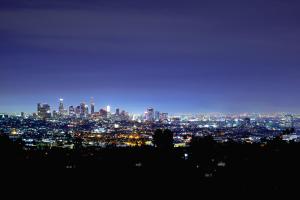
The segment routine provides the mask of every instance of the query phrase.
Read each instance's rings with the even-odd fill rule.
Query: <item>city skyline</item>
[[[69,107],[73,105],[74,109],[78,106],[83,103],[88,107],[90,113],[91,111],[91,106],[93,103],[94,112],[98,112],[102,109],[106,110],[108,106],[113,114],[116,109],[128,111],[130,114],[144,114],[148,108],[153,108],[157,110],[166,112],[172,115],[199,114],[211,114],[215,113],[224,114],[246,114],[244,113],[253,114],[255,113],[260,114],[285,113],[294,114],[299,114],[300,112],[282,110],[276,109],[278,110],[255,110],[257,111],[249,110],[234,111],[230,110],[208,110],[204,108],[196,110],[189,110],[179,109],[182,111],[170,110],[172,109],[166,110],[161,110],[162,106],[158,106],[151,104],[146,105],[146,103],[142,103],[138,106],[133,106],[131,107],[125,106],[120,103],[115,105],[108,102],[109,101],[103,102],[98,101],[93,97],[87,98],[81,101],[69,100],[66,101],[66,99],[60,97],[55,99],[56,100],[48,101],[44,100],[38,101],[26,107],[22,107],[14,106],[16,108],[15,111],[6,111],[0,110],[0,113],[13,114],[19,114],[22,112],[29,114],[36,113],[38,104],[45,104],[50,106],[51,113],[53,111],[61,112],[60,107],[62,102],[64,106],[64,110],[69,111]]]
[[[149,106],[171,113],[223,112],[227,113],[256,112],[283,112],[300,113],[300,95],[298,91],[300,68],[299,51],[300,41],[298,37],[300,31],[298,23],[300,3],[295,1],[238,1],[230,0],[225,2],[220,0],[206,1],[191,0],[183,3],[178,0],[148,1],[124,1],[118,0],[89,2],[78,0],[33,0],[29,1],[3,0],[0,4],[0,63],[1,67],[0,92],[0,112],[31,112],[35,110],[35,103],[44,101],[52,105],[56,105],[57,98],[63,96],[69,106],[85,100],[89,102],[89,97],[94,96],[96,105],[114,105],[140,114]]]
[[[140,111],[136,112],[129,110],[123,106],[117,106],[109,104],[105,105],[103,104],[99,104],[95,103],[94,97],[91,97],[90,101],[83,101],[72,104],[67,104],[64,99],[60,98],[53,104],[51,104],[46,101],[41,101],[35,104],[33,110],[27,111],[23,110],[14,112],[4,112],[0,111],[0,114],[4,114],[20,116],[22,113],[27,115],[38,114],[38,107],[41,105],[47,106],[51,112],[52,117],[54,112],[57,114],[62,114],[66,116],[72,115],[71,113],[75,114],[76,110],[76,107],[79,107],[84,104],[87,109],[87,114],[92,115],[101,113],[101,111],[108,111],[108,113],[114,114],[118,113],[119,114],[126,111],[127,114],[139,116],[145,115],[148,111],[148,109],[153,109],[153,116],[156,112],[161,113],[165,113],[169,114],[174,117],[177,116],[189,116],[187,115],[194,116],[200,115],[213,116],[231,116],[229,115],[238,116],[263,115],[275,116],[285,115],[283,114],[290,115],[300,115],[299,113],[295,112],[276,111],[272,112],[252,112],[248,111],[242,112],[224,112],[220,111],[186,112],[176,112],[161,110],[156,107],[152,106],[146,106]]]

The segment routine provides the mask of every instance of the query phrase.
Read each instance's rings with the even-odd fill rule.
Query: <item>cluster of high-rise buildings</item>
[[[167,120],[168,118],[168,113],[162,113],[158,111],[155,111],[153,107],[152,109],[151,107],[147,109],[147,110],[144,114],[144,120],[147,121],[160,121]]]
[[[76,106],[71,105],[66,109],[64,104],[63,99],[59,99],[59,103],[58,110],[54,110],[51,114],[51,109],[49,104],[45,104],[39,103],[37,105],[37,116],[40,118],[48,118],[55,117],[53,118],[62,117],[67,117],[65,116],[72,117],[78,117],[99,116],[108,116],[111,112],[110,106],[106,106],[106,108],[100,109],[99,112],[95,112],[95,105],[94,100],[95,99],[91,98],[90,105],[89,107],[85,102],[80,103],[80,105]],[[116,110],[116,115],[124,114],[125,112],[126,111],[122,111],[120,114],[120,110],[118,107]]]
[[[95,108],[95,103],[92,97],[89,105],[84,102],[80,103],[80,105],[76,106],[70,105],[67,110],[64,104],[64,99],[59,99],[58,109],[51,112],[50,105],[45,103],[37,103],[37,112],[36,114],[38,118],[45,119],[53,117],[53,118],[74,117],[78,117],[82,118],[89,117],[97,117],[108,118],[112,117],[118,120],[124,120],[129,119],[129,114],[125,110],[121,110],[117,107],[114,113],[111,111],[111,107],[109,105],[104,108],[102,108],[97,112]],[[144,115],[140,115],[139,117],[133,117],[133,119],[151,122],[158,121],[163,121],[168,119],[168,113],[163,113],[155,110],[151,106],[145,111]]]

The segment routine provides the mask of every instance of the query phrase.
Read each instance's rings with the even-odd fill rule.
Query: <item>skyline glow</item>
[[[300,44],[299,14],[300,2],[293,1],[265,0],[240,1],[230,0],[225,2],[220,0],[200,1],[191,0],[183,2],[178,0],[146,1],[134,1],[115,0],[109,1],[55,0],[33,0],[29,1],[13,0],[2,0],[0,4],[0,64],[1,68],[0,91],[0,112],[35,112],[37,102],[45,102],[57,108],[59,98],[64,98],[67,105],[76,105],[84,100],[88,103],[91,96],[95,98],[96,109],[108,105],[141,114],[147,107],[153,107],[158,110],[173,113],[223,112],[227,113],[256,112],[283,112],[300,113],[300,95],[298,91],[300,70],[299,50]]]

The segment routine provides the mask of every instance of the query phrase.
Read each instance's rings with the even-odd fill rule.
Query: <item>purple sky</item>
[[[107,104],[134,112],[143,112],[148,105],[169,113],[188,112],[270,112],[275,111],[300,112],[300,36],[300,2],[296,0],[226,0],[151,0],[110,0],[104,1],[78,0],[0,0],[0,112],[34,112],[37,102],[47,102],[57,110],[58,98],[63,97],[67,105],[77,105],[82,101],[88,101],[92,95],[95,99],[97,110]]]

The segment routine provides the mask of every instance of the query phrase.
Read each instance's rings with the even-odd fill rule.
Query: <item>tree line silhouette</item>
[[[254,144],[238,143],[231,140],[225,143],[217,143],[211,136],[201,137],[193,137],[189,146],[180,148],[173,148],[173,133],[169,130],[162,130],[158,129],[153,135],[153,142],[154,146],[130,147],[118,148],[114,147],[100,148],[83,148],[81,138],[74,138],[75,148],[71,149],[52,148],[50,149],[35,149],[25,150],[22,140],[11,141],[7,136],[0,134],[0,152],[1,168],[10,169],[30,170],[35,169],[51,170],[56,169],[68,169],[72,168],[86,170],[110,170],[135,170],[176,172],[176,176],[192,176],[208,184],[216,184],[228,186],[228,183],[237,187],[246,188],[252,187],[259,188],[279,189],[291,184],[291,180],[298,180],[300,166],[299,161],[300,144],[292,141],[287,143],[279,136],[272,140],[263,139],[260,143]]]

